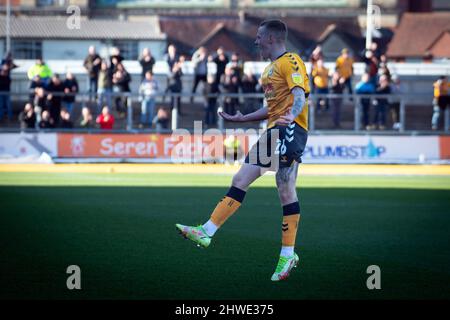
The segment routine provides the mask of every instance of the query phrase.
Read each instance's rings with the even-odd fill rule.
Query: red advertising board
[[[222,135],[191,135],[187,134],[183,135],[155,134],[65,134],[58,134],[58,157],[63,158],[139,158],[169,160],[185,160],[218,159],[223,157],[223,142],[226,137]],[[237,135],[242,152],[246,152],[248,148],[248,138],[244,135]]]
[[[445,160],[446,160],[450,159],[450,136],[441,136],[440,138],[439,136],[440,154],[440,159]]]

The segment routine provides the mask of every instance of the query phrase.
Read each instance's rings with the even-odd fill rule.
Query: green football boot
[[[209,237],[201,225],[197,226],[198,227],[191,226],[187,226],[179,224],[175,224],[176,228],[181,235],[185,238],[191,240],[197,244],[197,246],[205,248],[209,246],[211,242],[211,237]]]
[[[295,252],[294,255],[290,257],[286,257],[280,256],[276,269],[274,273],[271,278],[272,281],[276,281],[285,280],[289,275],[292,268],[296,267],[299,261],[299,257]]]

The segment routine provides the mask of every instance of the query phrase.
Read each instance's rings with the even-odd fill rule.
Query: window
[[[37,59],[38,57],[42,57],[42,42],[33,40],[11,40],[11,50],[12,54],[15,59]]]
[[[123,56],[125,60],[137,60],[139,55],[138,48],[138,42],[136,41],[114,41],[112,46],[118,47],[122,56]]]

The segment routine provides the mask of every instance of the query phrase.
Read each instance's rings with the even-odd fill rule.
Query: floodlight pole
[[[371,0],[367,0],[367,13],[366,22],[367,26],[366,31],[366,49],[369,49],[371,45],[372,41],[373,20],[373,1]]]
[[[10,0],[7,0],[6,5],[6,44],[6,52],[10,52],[10,17],[11,11],[10,4]]]

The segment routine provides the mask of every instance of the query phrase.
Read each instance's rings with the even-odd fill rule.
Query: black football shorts
[[[254,165],[276,171],[280,168],[290,167],[294,161],[301,163],[301,157],[304,151],[306,145],[308,134],[306,130],[294,122],[288,126],[283,126],[277,125],[265,131],[250,150],[245,159],[245,163]]]

